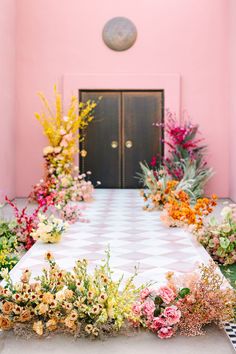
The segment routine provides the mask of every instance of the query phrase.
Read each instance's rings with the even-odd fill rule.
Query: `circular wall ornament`
[[[108,47],[113,50],[118,51],[123,51],[128,49],[135,43],[137,36],[137,31],[136,27],[132,21],[124,17],[115,17],[108,21],[105,25],[103,29],[103,40]]]

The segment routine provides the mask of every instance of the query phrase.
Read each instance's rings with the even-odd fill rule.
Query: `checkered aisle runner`
[[[11,272],[14,281],[18,280],[23,269],[30,268],[34,277],[39,274],[41,269],[45,264],[44,255],[47,251],[53,252],[58,264],[65,269],[71,269],[78,258],[88,258],[91,269],[103,259],[108,245],[111,251],[111,266],[114,271],[114,278],[119,278],[123,273],[125,278],[129,277],[134,271],[134,266],[138,267],[138,276],[135,281],[137,285],[151,280],[159,283],[164,282],[166,272],[173,271],[179,274],[192,272],[199,263],[208,263],[210,258],[204,248],[197,243],[191,235],[181,229],[169,228],[165,227],[160,220],[159,212],[146,212],[142,210],[143,202],[137,190],[96,190],[94,201],[86,204],[85,216],[91,221],[87,223],[77,223],[72,225],[59,244],[52,245],[37,243],[30,249]]]

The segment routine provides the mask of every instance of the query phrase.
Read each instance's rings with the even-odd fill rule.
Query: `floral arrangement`
[[[47,216],[39,213],[38,217],[39,221],[37,227],[31,231],[31,236],[35,241],[38,240],[42,241],[44,243],[56,243],[60,241],[62,233],[66,230],[67,226],[67,223],[60,219],[55,217],[54,215]]]
[[[195,272],[186,276],[175,277],[173,273],[167,273],[167,285],[159,287],[158,289],[145,289],[141,291],[139,299],[133,306],[133,315],[134,313],[133,324],[136,326],[141,326],[148,329],[163,339],[169,338],[178,332],[182,335],[192,336],[204,334],[204,328],[207,324],[214,323],[220,326],[223,322],[232,320],[234,317],[234,309],[236,302],[236,295],[234,290],[230,288],[225,288],[223,285],[224,278],[217,272],[215,263],[211,262],[208,266],[202,265],[199,272]]]
[[[169,195],[171,191],[174,191],[179,183],[178,181],[170,180],[165,170],[154,171],[150,169],[146,164],[140,163],[141,168],[143,173],[139,175],[145,187],[147,187],[147,190],[141,190],[141,195],[145,202],[150,202],[144,206],[144,210],[148,210],[150,211],[155,209],[158,210],[162,210],[168,201]]]
[[[158,335],[159,338],[164,339],[172,337],[177,331],[181,316],[181,312],[178,308],[177,303],[179,298],[182,298],[191,292],[188,288],[184,288],[177,292],[173,291],[172,287],[163,286],[157,289],[150,289],[146,288],[141,291],[140,296],[138,300],[133,306],[133,313],[137,318],[133,325],[140,326],[147,328],[154,333]]]
[[[46,164],[46,179],[52,176],[69,175],[73,174],[74,162],[74,156],[78,151],[77,142],[81,137],[81,131],[84,130],[93,119],[93,113],[97,104],[95,101],[79,102],[77,96],[72,96],[66,115],[64,113],[61,94],[57,90],[56,86],[54,86],[55,106],[53,109],[50,105],[44,94],[39,93],[39,96],[44,107],[44,111],[40,114],[36,112],[35,116],[43,127],[44,133],[47,137],[50,145],[44,148],[43,153]]]
[[[16,222],[9,222],[1,219],[0,224],[0,269],[2,269],[6,268],[10,270],[15,266],[19,259],[18,250],[18,245],[17,238],[15,230],[16,226]],[[1,275],[0,278],[1,280]]]
[[[36,228],[38,223],[38,214],[40,210],[44,207],[40,204],[35,210],[32,214],[27,214],[27,207],[24,208],[20,211],[14,203],[7,197],[5,197],[5,199],[9,205],[13,208],[15,214],[16,222],[15,233],[16,231],[17,240],[22,249],[27,250],[29,250],[35,242],[31,235],[32,230]],[[44,210],[45,212],[45,207]]]
[[[45,96],[40,92],[39,95],[44,107],[42,114],[36,113],[35,115],[43,127],[44,133],[47,137],[50,145],[44,148],[43,153],[45,164],[45,178],[35,185],[30,195],[30,199],[38,202],[47,206],[54,205],[60,203],[66,204],[69,200],[90,200],[93,192],[93,187],[91,182],[85,179],[86,175],[78,175],[78,170],[74,163],[76,155],[79,151],[78,146],[78,140],[83,141],[82,133],[93,119],[93,113],[97,104],[95,101],[79,102],[77,96],[72,96],[68,110],[65,115],[64,113],[62,102],[62,97],[55,85],[54,89],[55,101],[55,107],[52,108]],[[80,153],[85,157],[86,153],[83,149]]]
[[[78,221],[84,222],[88,222],[88,220],[84,218],[83,219],[83,214],[81,209],[82,208],[77,205],[66,204],[63,208],[58,207],[59,214],[61,219],[68,222],[68,224],[73,224],[77,222]]]
[[[47,253],[46,258],[49,263],[49,268],[44,268],[42,276],[36,278],[36,282],[30,282],[31,272],[28,270],[23,271],[20,283],[13,284],[7,271],[3,272],[3,276],[6,284],[4,288],[0,287],[0,329],[5,330],[13,329],[16,334],[22,335],[28,338],[35,333],[39,336],[48,335],[53,332],[61,332],[71,334],[75,337],[81,337],[81,336],[94,338],[114,335],[123,328],[128,326],[127,319],[132,315],[132,305],[140,289],[136,289],[133,282],[136,273],[123,284],[121,277],[117,282],[112,279],[112,273],[109,264],[109,253],[106,260],[103,264],[95,269],[93,274],[89,274],[87,269],[88,265],[86,260],[78,260],[70,273],[60,269],[53,258],[52,254]]]
[[[178,326],[181,335],[194,336],[204,334],[204,327],[209,324],[213,323],[220,326],[225,322],[232,321],[234,318],[234,311],[236,303],[236,293],[231,287],[227,287],[225,283],[225,279],[217,269],[217,267],[212,260],[208,265],[200,265],[200,272],[195,272],[186,276],[175,277],[173,273],[168,275],[168,285],[175,293],[180,287],[184,286],[191,290],[186,296],[180,296],[177,304],[178,308],[181,313],[181,317]]]
[[[89,171],[85,174],[80,174],[76,176],[68,175],[61,175],[56,178],[51,178],[51,180],[42,180],[34,186],[32,191],[29,197],[31,201],[37,201],[41,205],[45,206],[46,208],[50,206],[60,206],[61,208],[71,201],[90,201],[92,198],[94,187],[89,179],[91,172]],[[97,184],[101,184],[98,181]]]
[[[196,335],[203,334],[204,326],[211,323],[220,324],[225,321],[229,321],[233,319],[236,300],[235,291],[231,288],[224,288],[223,279],[217,272],[213,262],[206,266],[201,266],[200,271],[180,277],[175,277],[173,273],[167,273],[167,284],[156,289],[151,289],[147,287],[136,288],[133,282],[136,272],[125,283],[122,276],[118,281],[113,281],[109,261],[109,251],[107,258],[100,266],[96,267],[93,274],[88,274],[88,265],[86,260],[78,260],[71,272],[59,268],[50,252],[45,257],[50,267],[44,268],[41,275],[31,282],[31,273],[27,268],[22,274],[21,281],[14,285],[7,270],[1,271],[4,279],[4,287],[0,286],[0,329],[4,331],[12,329],[18,335],[28,338],[34,335],[47,336],[54,332],[71,334],[75,337],[103,338],[131,328],[144,327],[158,335],[162,339],[170,338],[178,332],[183,335]]]
[[[224,265],[232,264],[236,263],[236,206],[234,205],[223,207],[221,214],[223,220],[218,223],[215,217],[211,218],[207,223],[205,223],[204,227],[196,233],[197,238],[200,243],[205,247],[214,260]]]
[[[165,205],[165,209],[163,215],[161,215],[161,218],[164,223],[170,227],[193,226],[196,230],[200,229],[203,225],[203,219],[212,212],[217,203],[216,201],[217,199],[216,195],[212,195],[212,199],[206,198],[202,198],[198,199],[194,205],[192,205],[188,194],[181,190],[179,191],[175,191],[170,194],[168,203]]]
[[[189,117],[186,119],[185,117],[181,118],[179,123],[175,114],[167,110],[165,119],[167,123],[163,124],[156,124],[156,126],[164,128],[165,136],[166,137],[163,141],[168,148],[168,156],[163,159],[163,164],[171,177],[176,180],[181,180],[184,175],[184,161],[195,161],[196,176],[200,174],[202,179],[201,183],[204,183],[212,174],[212,170],[208,168],[204,157],[207,149],[206,145],[202,145],[203,139],[198,137],[199,133],[199,129],[198,125],[191,123]],[[151,165],[155,168],[155,157],[153,157]]]

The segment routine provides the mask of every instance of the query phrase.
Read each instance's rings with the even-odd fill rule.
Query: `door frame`
[[[129,92],[133,93],[138,92],[146,92],[148,93],[153,92],[157,93],[157,92],[161,93],[161,122],[163,125],[164,121],[165,103],[165,90],[163,89],[79,89],[78,91],[79,103],[81,100],[82,94],[85,93],[93,92],[97,93],[108,92],[121,92],[119,93],[125,92]],[[164,149],[164,129],[162,129],[161,132],[161,145],[160,143],[161,151],[161,157],[163,157],[165,152]],[[83,159],[79,153],[78,156],[78,166],[82,166],[82,170],[84,170]],[[121,94],[120,108],[122,109],[123,105],[123,98]],[[83,149],[83,142],[79,142],[79,150]],[[121,125],[121,129],[123,132],[123,124],[122,119],[119,123]],[[121,168],[121,172],[122,174],[123,167]],[[119,138],[122,139],[122,137]]]

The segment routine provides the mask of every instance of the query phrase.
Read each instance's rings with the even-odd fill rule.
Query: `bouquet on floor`
[[[50,266],[43,269],[42,275],[31,281],[31,273],[29,269],[23,271],[20,282],[14,284],[7,270],[1,272],[4,281],[4,287],[0,285],[0,329],[4,331],[11,329],[18,335],[28,338],[34,335],[47,336],[54,332],[56,333],[71,334],[75,337],[103,338],[127,331],[132,328],[143,327],[158,335],[162,339],[167,339],[178,333],[189,336],[203,334],[205,325],[212,323],[220,325],[224,322],[233,320],[236,301],[235,290],[225,287],[224,279],[217,271],[213,262],[206,266],[201,266],[199,271],[186,275],[177,277],[172,273],[167,273],[167,284],[153,289],[146,284],[138,288],[134,284],[136,273],[124,282],[122,275],[118,280],[112,280],[112,273],[109,263],[109,252],[106,259],[101,265],[96,267],[93,273],[88,273],[88,264],[86,260],[78,260],[72,271],[65,271],[58,266],[50,252],[45,257]]]
[[[141,173],[138,173],[140,181],[147,190],[142,194],[146,200],[150,200],[153,209],[162,209],[168,198],[165,192],[165,185],[171,181],[174,187],[172,189],[182,190],[188,194],[192,202],[195,202],[204,195],[204,187],[206,183],[213,174],[212,169],[207,166],[205,159],[207,148],[198,137],[198,126],[193,124],[188,120],[184,120],[181,123],[177,122],[176,116],[167,110],[165,124],[157,124],[157,127],[164,129],[165,137],[164,144],[168,147],[167,156],[160,158],[153,156],[150,167],[145,163],[141,163]]]
[[[197,238],[199,242],[203,245],[214,260],[224,265],[232,264],[236,263],[236,206],[234,205],[224,207],[221,213],[223,220],[219,223],[215,217],[210,219],[208,223],[205,224],[203,228],[196,233]]]
[[[141,288],[136,289],[133,282],[136,273],[126,281],[123,281],[123,277],[116,281],[112,279],[112,273],[109,264],[109,254],[103,264],[96,268],[91,275],[88,271],[88,264],[86,260],[78,260],[75,265],[72,271],[67,271],[60,269],[53,258],[52,254],[47,253],[46,258],[49,264],[49,268],[44,269],[42,275],[33,282],[30,281],[31,273],[28,269],[24,271],[19,283],[13,284],[9,275],[6,271],[3,275],[6,283],[5,288],[0,287],[0,329],[5,330],[13,329],[16,334],[21,335],[28,338],[34,334],[39,336],[48,335],[54,332],[71,334],[75,337],[80,337],[101,338],[114,335],[129,325],[128,320],[132,313],[132,306]]]
[[[182,335],[191,336],[200,335],[204,334],[204,327],[209,324],[213,323],[222,326],[224,322],[233,320],[234,316],[234,308],[236,304],[236,295],[234,289],[224,286],[224,279],[217,271],[216,266],[212,261],[210,264],[200,266],[200,270],[190,274],[177,277],[172,273],[167,273],[167,284],[156,289],[145,289],[140,292],[140,297],[133,307],[133,325],[137,327],[140,326],[148,329],[162,339],[170,338],[178,332]]]
[[[32,238],[36,241],[40,240],[41,242],[46,243],[56,243],[60,242],[63,232],[67,230],[68,224],[61,219],[55,217],[54,215],[48,216],[41,214],[40,213],[38,217],[39,221],[37,227],[31,233]]]
[[[93,115],[97,102],[89,100],[85,103],[79,102],[77,97],[73,95],[67,112],[63,112],[62,97],[55,85],[54,89],[55,101],[55,106],[52,108],[45,96],[41,92],[39,95],[44,107],[44,111],[40,114],[36,112],[35,116],[43,127],[44,133],[47,137],[50,145],[44,148],[43,153],[45,164],[45,177],[41,182],[34,186],[30,198],[46,205],[55,205],[57,198],[73,200],[86,200],[90,199],[93,192],[93,187],[90,181],[86,181],[85,176],[78,175],[75,163],[75,155],[80,152],[83,156],[87,155],[85,150],[79,151],[78,146],[78,141],[82,141],[84,132],[93,119]],[[66,200],[61,201],[66,204]]]
[[[203,222],[205,217],[211,213],[216,205],[217,195],[212,195],[211,199],[207,198],[203,198],[197,199],[196,203],[192,204],[188,194],[181,190],[179,191],[175,191],[170,194],[168,202],[165,206],[163,214],[161,216],[161,220],[169,227],[187,227],[191,226],[193,230],[198,230],[203,227]]]

